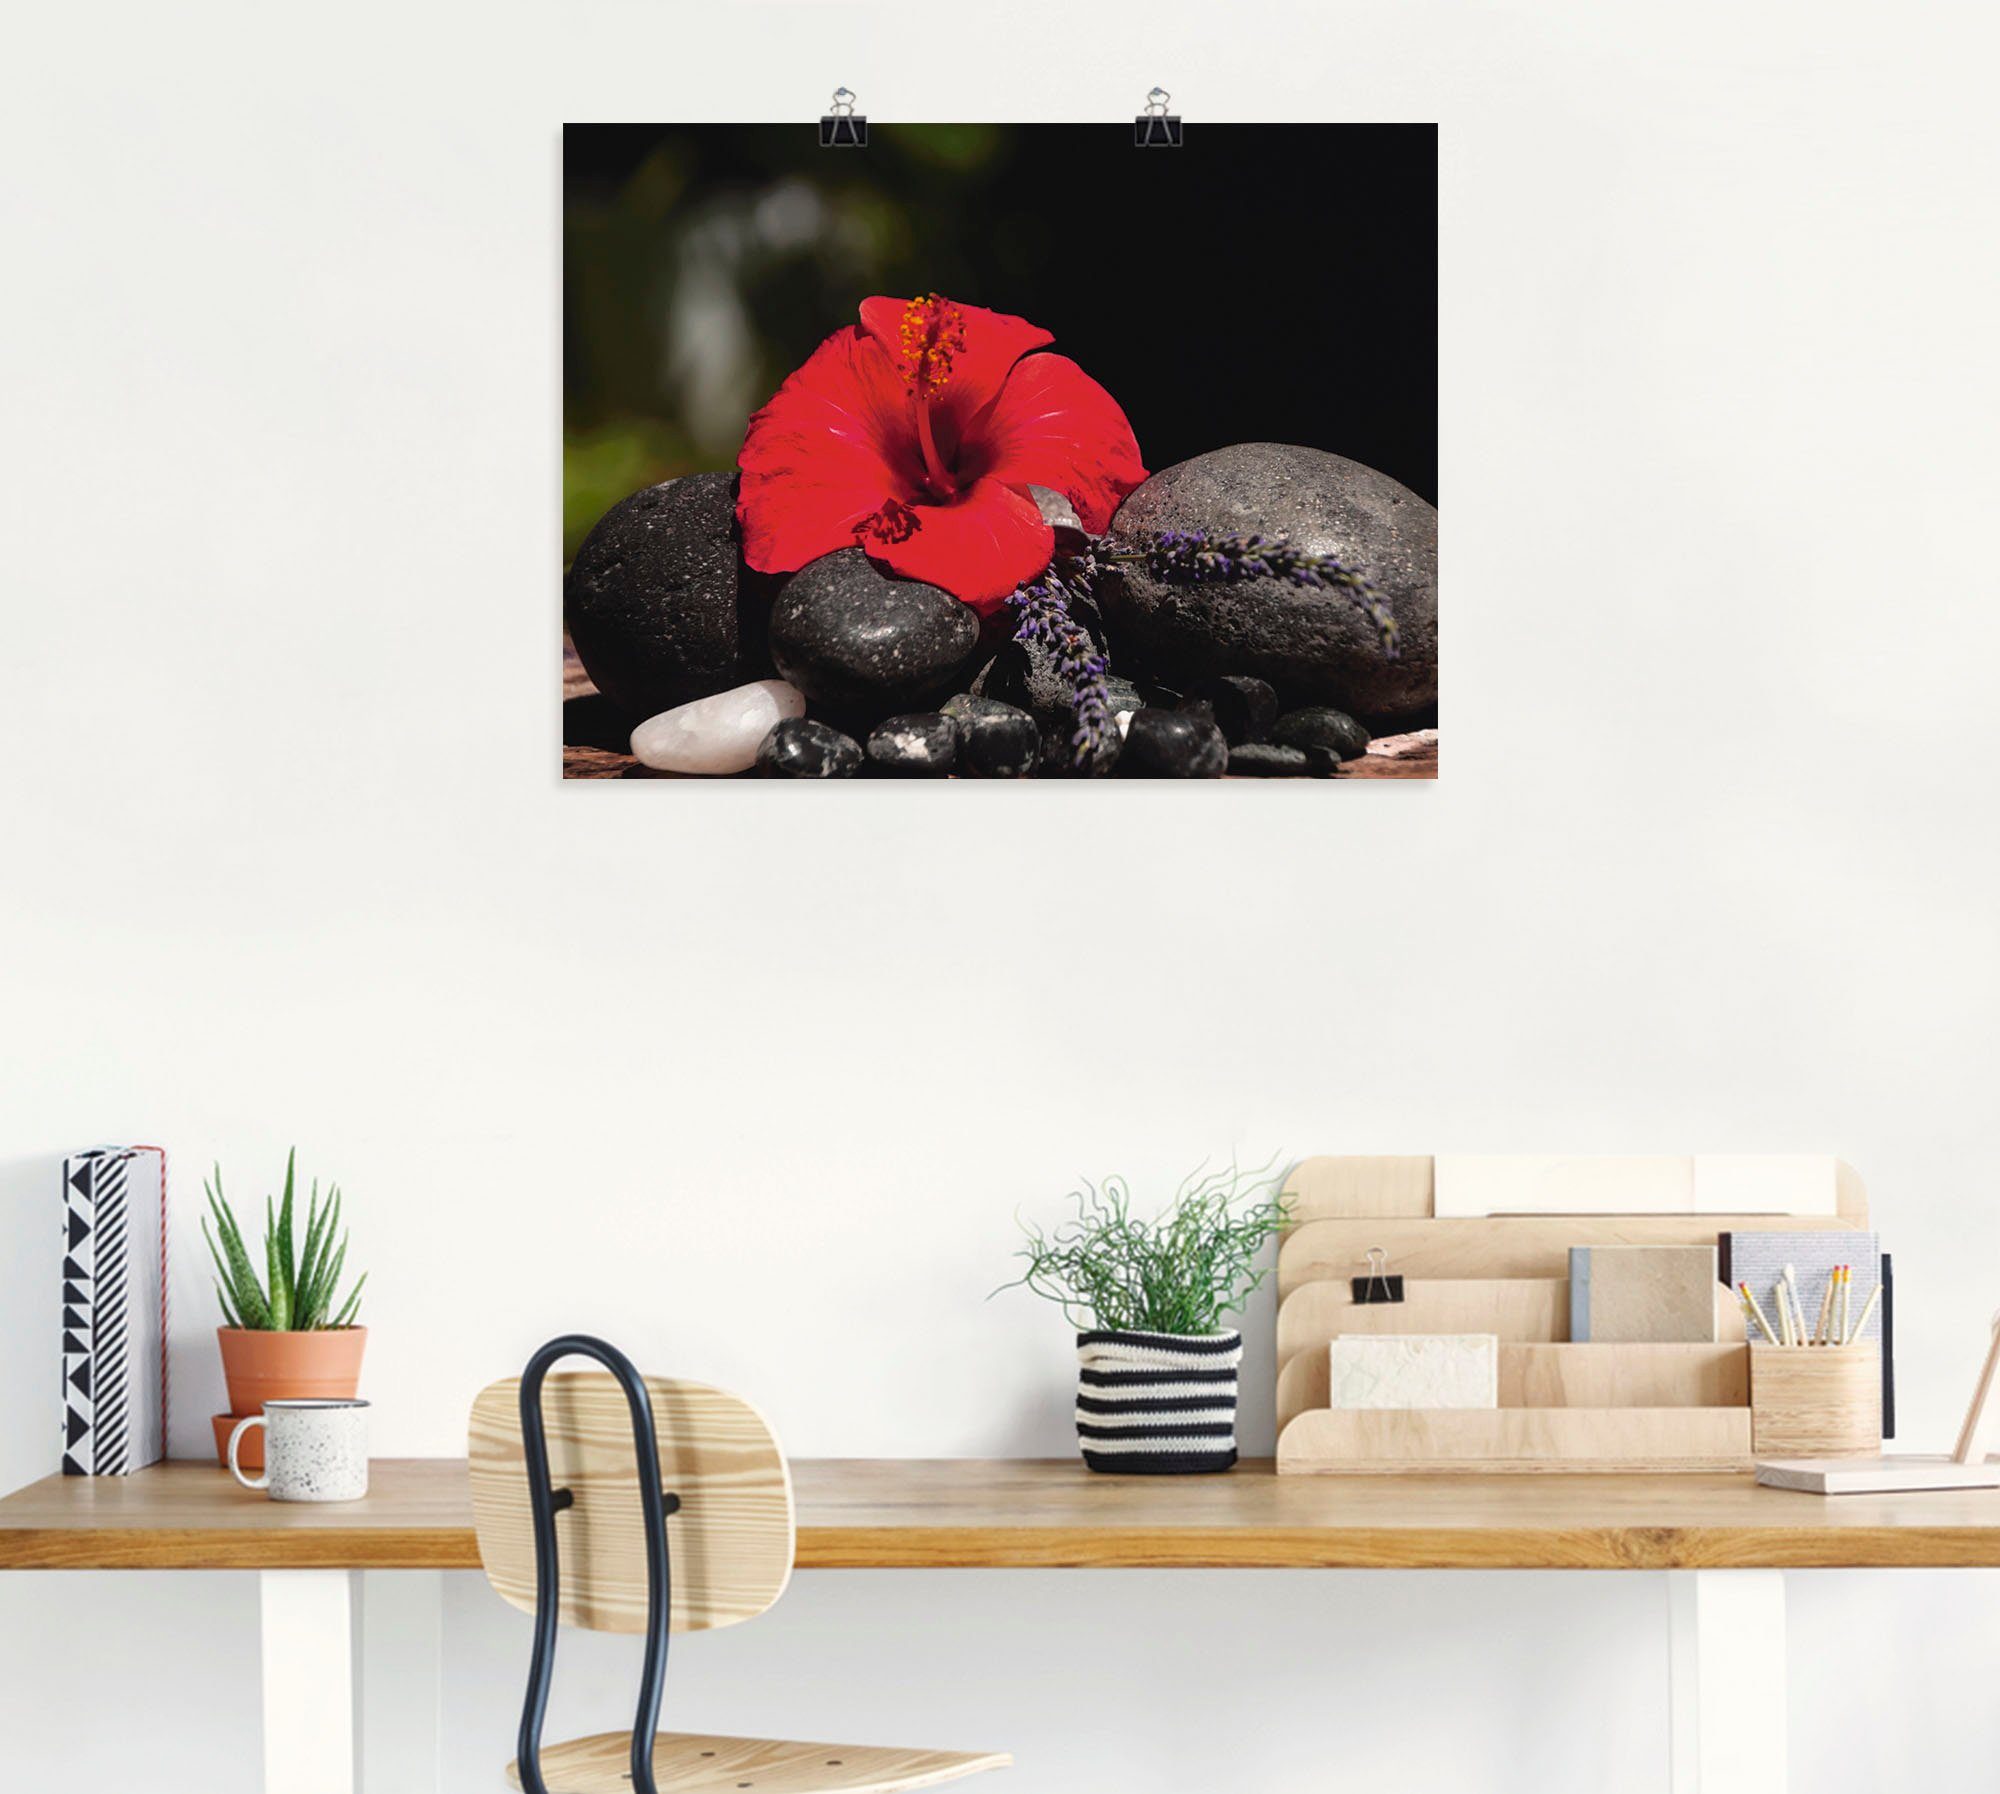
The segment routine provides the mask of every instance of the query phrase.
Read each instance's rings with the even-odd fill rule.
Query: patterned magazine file
[[[164,1154],[156,1147],[97,1148],[69,1157],[63,1164],[62,1366],[64,1439],[60,1466],[64,1475],[124,1475],[164,1457],[165,1417]]]
[[[1823,1295],[1836,1265],[1852,1266],[1851,1318],[1858,1320],[1879,1275],[1879,1240],[1873,1231],[1826,1231],[1808,1232],[1735,1232],[1722,1235],[1729,1284],[1746,1282],[1775,1326],[1773,1288],[1786,1264],[1793,1265],[1804,1320],[1809,1329],[1816,1325]],[[1879,1340],[1884,1319],[1879,1303],[1861,1337]],[[1745,1339],[1753,1343],[1761,1336],[1753,1320],[1744,1319]]]

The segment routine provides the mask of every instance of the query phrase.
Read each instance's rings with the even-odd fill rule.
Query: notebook
[[[164,1153],[153,1147],[113,1147],[82,1152],[63,1160],[62,1365],[62,1472],[66,1475],[124,1475],[164,1457],[166,1398],[164,1344]]]
[[[1719,1257],[1715,1246],[1653,1245],[1612,1245],[1570,1248],[1570,1339],[1575,1342],[1620,1343],[1643,1342],[1707,1343],[1715,1341]]]
[[[1799,1304],[1809,1330],[1816,1327],[1825,1290],[1836,1266],[1851,1266],[1850,1317],[1857,1321],[1876,1285],[1880,1264],[1878,1236],[1871,1230],[1830,1230],[1811,1232],[1745,1231],[1722,1234],[1724,1277],[1733,1286],[1745,1282],[1775,1325],[1771,1293],[1787,1263],[1794,1267]],[[1884,1305],[1879,1303],[1860,1337],[1879,1340],[1883,1337]],[[1755,1341],[1761,1337],[1753,1320],[1745,1319],[1745,1339]]]

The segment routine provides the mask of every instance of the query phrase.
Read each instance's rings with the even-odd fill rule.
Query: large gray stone
[[[976,654],[980,621],[974,609],[937,587],[881,574],[859,549],[843,549],[814,561],[787,580],[771,612],[770,643],[775,663],[814,703],[835,713],[871,723],[893,713],[915,710],[953,686]]]
[[[1200,584],[1157,578],[1142,566],[1125,565],[1099,592],[1116,664],[1181,688],[1218,675],[1249,675],[1268,680],[1289,704],[1328,704],[1380,723],[1432,716],[1437,699],[1437,509],[1383,473],[1319,449],[1253,442],[1216,450],[1156,473],[1127,497],[1110,526],[1110,547],[1125,551],[1166,530],[1265,535],[1309,552],[1331,554],[1379,587],[1398,625],[1398,658],[1386,659],[1376,625],[1341,593],[1265,576]]]
[[[741,561],[734,519],[736,475],[712,471],[678,478],[631,494],[602,517],[579,548],[564,584],[565,623],[584,668],[601,694],[623,715],[626,724],[769,676],[772,669],[764,641],[771,584]]]

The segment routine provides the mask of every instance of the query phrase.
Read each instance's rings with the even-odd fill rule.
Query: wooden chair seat
[[[660,1794],[887,1794],[934,1785],[1012,1763],[1007,1754],[852,1746],[659,1732],[654,1741],[653,1763]],[[550,1794],[630,1794],[630,1733],[604,1733],[541,1748],[541,1765]],[[519,1789],[518,1765],[508,1764],[508,1784]]]

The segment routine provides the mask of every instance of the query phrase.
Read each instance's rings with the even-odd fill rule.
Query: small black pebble
[[[1087,751],[1080,762],[1075,741],[1076,725],[1074,715],[1066,712],[1062,716],[1042,719],[1038,776],[1043,778],[1100,777],[1112,772],[1122,749],[1123,739],[1114,721],[1103,730],[1094,749]]]
[[[939,706],[939,711],[961,725],[975,717],[986,715],[1011,715],[1024,714],[1013,705],[968,692],[953,694]]]
[[[1115,770],[1119,777],[1216,778],[1221,776],[1228,760],[1228,747],[1220,731],[1210,720],[1198,714],[1147,708],[1132,714]]]
[[[1339,710],[1324,706],[1311,706],[1291,711],[1279,718],[1271,733],[1273,742],[1306,751],[1309,756],[1331,754],[1337,762],[1356,758],[1364,752],[1370,739],[1369,731],[1352,717]]]
[[[1265,741],[1280,712],[1274,687],[1262,679],[1248,676],[1230,676],[1207,679],[1190,687],[1178,707],[1191,711],[1203,705],[1229,744]]]
[[[878,771],[896,776],[935,777],[951,773],[956,762],[959,738],[958,727],[950,716],[935,712],[893,716],[880,723],[869,736],[866,749],[868,761]]]
[[[759,747],[757,765],[766,776],[797,778],[841,778],[853,776],[861,767],[863,757],[860,745],[850,737],[820,721],[803,718],[787,718],[776,724]]]
[[[1040,728],[1029,714],[997,703],[987,709],[957,720],[959,739],[958,765],[961,771],[981,778],[1024,778],[1033,771],[1039,758]]]
[[[1228,759],[1228,772],[1234,776],[1307,776],[1311,770],[1307,754],[1300,749],[1263,743],[1244,743],[1231,748]]]

